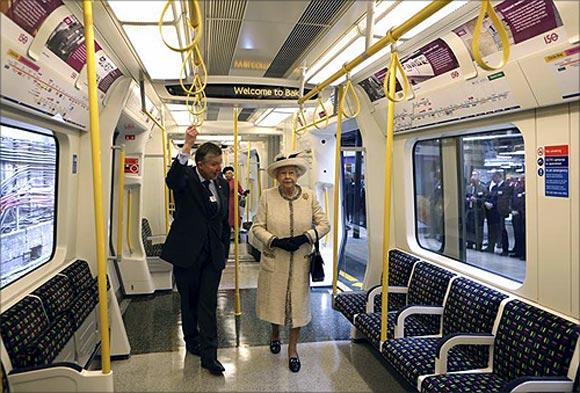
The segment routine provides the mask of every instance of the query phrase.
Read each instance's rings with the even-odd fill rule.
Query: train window
[[[523,282],[526,273],[525,214],[525,183],[524,142],[519,130],[512,128],[490,132],[419,141],[414,145],[414,154],[416,238],[421,247],[519,282]]]
[[[55,216],[56,207],[58,147],[56,139],[49,130],[31,130],[1,122],[0,127],[0,174],[1,186],[0,233],[0,245],[2,250],[0,260],[0,286],[4,287],[46,263],[51,259],[54,253],[56,233]]]

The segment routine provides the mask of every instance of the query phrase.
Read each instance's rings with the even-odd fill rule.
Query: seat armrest
[[[454,333],[446,336],[441,340],[436,349],[435,370],[435,374],[447,374],[447,363],[449,350],[458,345],[480,345],[493,347],[495,336],[491,334],[481,333]]]
[[[510,392],[573,392],[573,381],[565,377],[555,376],[542,377],[528,376],[524,376],[511,381],[504,387],[505,391]]]
[[[415,314],[441,315],[442,315],[444,308],[440,306],[408,306],[398,311],[397,318],[395,324],[395,338],[404,338],[404,331],[405,321],[408,316]]]
[[[146,240],[150,241],[154,244],[162,243],[165,242],[166,236],[167,235],[154,235],[146,237]]]
[[[372,313],[374,310],[374,300],[376,296],[381,296],[382,292],[382,285],[377,285],[369,290],[367,296],[366,309],[366,313]],[[406,294],[408,291],[408,287],[390,286],[388,288],[389,293],[402,293]]]

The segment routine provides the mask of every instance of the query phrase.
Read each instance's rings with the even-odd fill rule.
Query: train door
[[[342,139],[341,158],[342,200],[343,235],[342,249],[339,265],[339,281],[354,290],[361,290],[368,259],[368,245],[365,184],[365,156],[360,131],[356,130],[343,135]]]

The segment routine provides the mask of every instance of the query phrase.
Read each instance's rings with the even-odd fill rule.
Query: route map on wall
[[[88,121],[88,108],[86,90],[86,76],[83,72],[86,62],[86,50],[84,39],[84,32],[81,22],[69,11],[61,0],[1,0],[0,5],[0,19],[2,31],[1,61],[2,73],[2,98],[82,128],[86,128]],[[121,71],[105,53],[100,45],[95,41],[97,79],[99,102],[101,102],[113,83],[122,76]],[[27,54],[34,40],[42,39],[47,42],[39,42],[43,49],[37,62]]]

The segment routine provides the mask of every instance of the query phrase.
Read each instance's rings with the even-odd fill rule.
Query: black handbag
[[[325,276],[324,273],[324,267],[323,269],[324,262],[320,253],[319,246],[319,239],[318,232],[314,229],[316,236],[316,241],[314,245],[315,246],[313,252],[309,255],[310,259],[310,272],[311,278],[313,282],[319,282],[324,281]]]

